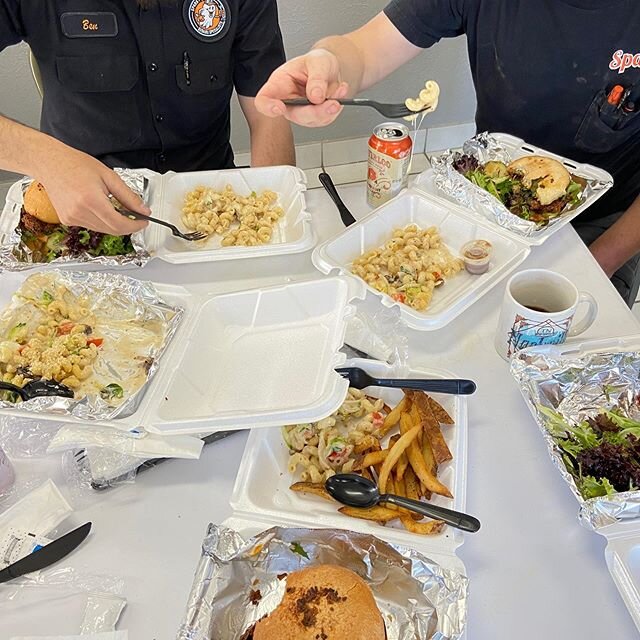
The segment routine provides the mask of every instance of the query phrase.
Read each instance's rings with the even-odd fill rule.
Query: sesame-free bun
[[[536,193],[538,199],[542,205],[548,205],[560,198],[564,197],[571,182],[571,175],[561,163],[551,158],[539,156],[526,156],[511,162],[508,166],[509,171],[521,174],[525,186],[530,187],[534,180],[540,180]]]
[[[330,565],[318,565],[290,573],[286,579],[286,592],[281,604],[269,615],[256,624],[253,634],[253,640],[386,640],[384,621],[369,587],[357,574],[340,566]]]
[[[57,213],[50,200],[44,187],[38,182],[34,181],[29,186],[24,194],[23,208],[29,214],[45,223],[52,224],[59,224],[60,220]]]

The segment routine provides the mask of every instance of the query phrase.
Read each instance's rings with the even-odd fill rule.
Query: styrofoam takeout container
[[[316,421],[338,409],[346,395],[349,383],[334,371],[347,357],[339,351],[343,344],[347,321],[354,313],[351,300],[364,297],[364,288],[354,281],[346,278],[325,278],[226,294],[207,296],[192,294],[187,287],[156,284],[156,289],[163,300],[186,310],[182,322],[163,356],[155,376],[148,384],[134,413],[107,421],[96,420],[92,423],[128,430],[141,427],[148,431],[164,435],[213,433],[219,431]],[[0,415],[59,422],[83,423],[72,416],[52,413],[20,411],[19,404],[14,408],[0,410]],[[15,291],[20,280],[29,276],[22,272],[2,274],[0,292]]]
[[[607,566],[620,594],[638,629],[640,632],[640,517],[620,521],[597,530],[607,541],[605,556]],[[560,345],[548,345],[526,349],[522,354],[532,351],[543,353],[556,360],[598,353],[608,353],[632,351],[640,351],[640,336],[630,336],[622,338],[596,340]],[[540,422],[535,408],[521,389],[533,418],[542,430],[547,429]]]
[[[463,564],[456,555],[456,549],[463,543],[464,533],[449,526],[438,536],[422,536],[408,532],[399,525],[383,525],[346,516],[338,512],[339,504],[309,495],[299,494],[288,489],[298,478],[290,475],[287,468],[289,453],[279,428],[251,431],[241,461],[230,503],[234,513],[233,518],[225,523],[243,533],[252,534],[276,525],[300,527],[346,529],[374,535],[386,541],[417,549],[447,568],[465,572]],[[434,495],[431,503],[463,511],[466,507],[467,441],[467,397],[431,394],[455,419],[455,424],[442,427],[444,437],[453,455],[453,460],[441,466],[439,477],[450,489],[454,496],[453,500]],[[392,366],[382,362],[353,358],[345,366],[361,367],[373,376],[393,377]],[[367,388],[366,394],[381,398],[394,407],[403,397],[401,389]],[[441,370],[412,369],[406,377],[456,378],[453,374]]]
[[[270,167],[182,173],[169,172],[163,175],[147,170],[139,170],[149,181],[148,202],[153,216],[171,223],[184,232],[188,232],[181,221],[183,201],[188,192],[201,185],[222,191],[229,183],[237,194],[246,196],[252,192],[271,190],[278,194],[277,205],[284,209],[284,215],[275,226],[272,240],[267,244],[249,247],[221,247],[221,237],[217,235],[203,242],[190,242],[174,237],[169,229],[161,225],[150,223],[144,232],[144,245],[150,255],[171,263],[188,263],[220,261],[299,253],[310,250],[315,244],[315,236],[311,222],[311,216],[305,205],[306,177],[302,170],[289,166]],[[13,184],[8,192],[3,213],[0,219],[0,237],[13,232],[13,228],[4,228],[1,221],[10,219],[7,213],[16,204],[22,205],[23,197],[21,182]],[[70,262],[51,264],[52,268],[71,267],[79,263]],[[33,268],[47,268],[47,264],[38,263]],[[83,268],[92,262],[82,262]]]
[[[538,155],[552,158],[563,164],[573,175],[584,178],[590,181],[597,181],[614,184],[612,176],[604,170],[589,164],[581,164],[566,158],[529,144],[523,140],[509,134],[499,133],[491,133],[491,137],[495,138],[509,154],[513,160],[527,156]],[[607,193],[608,189],[604,188],[596,191],[577,207],[573,210],[564,214],[550,225],[542,228],[530,236],[526,236],[507,229],[471,209],[466,210],[476,218],[481,218],[494,228],[498,229],[512,238],[517,239],[531,246],[541,245]],[[435,183],[435,176],[432,169],[428,169],[417,177],[412,185],[414,189],[427,193],[445,202],[457,202],[439,189]]]
[[[481,220],[471,219],[465,211],[456,205],[425,193],[420,193],[410,189],[401,194],[315,249],[312,255],[313,264],[323,273],[340,273],[364,282],[350,271],[352,262],[367,251],[380,247],[392,237],[393,231],[414,223],[423,229],[436,225],[444,242],[455,257],[467,242],[478,239],[488,240],[493,247],[489,271],[481,275],[472,275],[465,270],[446,280],[444,285],[435,290],[431,303],[426,311],[417,311],[366,284],[369,292],[380,299],[386,307],[398,306],[403,321],[411,328],[423,331],[433,331],[445,326],[517,268],[528,256],[530,248],[520,240],[512,238]]]

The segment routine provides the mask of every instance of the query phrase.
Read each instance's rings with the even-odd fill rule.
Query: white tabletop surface
[[[478,391],[469,401],[469,436],[467,510],[481,518],[483,526],[479,534],[468,537],[459,551],[471,582],[467,639],[472,640],[536,640],[547,638],[627,640],[638,635],[608,572],[604,559],[605,539],[579,526],[577,518],[578,505],[552,464],[543,441],[504,362],[493,349],[493,338],[505,282],[444,329],[434,333],[411,333],[410,363],[447,369],[478,382]],[[180,624],[207,523],[220,522],[231,515],[228,502],[247,435],[240,433],[204,450],[200,461],[170,461],[140,476],[135,483],[95,496],[68,520],[66,529],[91,519],[95,525],[90,539],[65,562],[81,571],[122,576],[128,605],[117,628],[128,629],[131,640],[173,640]],[[570,226],[532,253],[523,267],[543,267],[559,271],[596,296],[600,306],[599,316],[585,338],[640,334],[640,327]],[[155,260],[135,277],[169,283],[216,283],[207,287],[212,291],[231,290],[282,282],[288,277],[311,277],[315,275],[309,253],[295,256],[191,266],[173,266]],[[323,191],[311,190],[307,198],[321,240],[341,230],[338,215]],[[0,637],[4,640],[3,625],[44,636],[49,630],[30,622],[25,611],[0,600]],[[362,184],[339,188],[357,218],[367,213]],[[76,620],[60,605],[55,621],[61,632],[76,633]],[[51,467],[58,476],[59,460]]]

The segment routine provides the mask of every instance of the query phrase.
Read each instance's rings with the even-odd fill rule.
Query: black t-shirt
[[[0,50],[23,39],[31,46],[40,68],[44,89],[41,129],[70,145],[91,154],[111,166],[144,167],[163,172],[233,167],[233,155],[230,143],[230,100],[234,86],[240,95],[254,97],[272,71],[284,61],[283,45],[278,23],[276,0],[162,0],[147,10],[140,9],[135,0],[0,0]]]
[[[602,167],[614,175],[615,185],[611,192],[584,214],[582,218],[595,218],[626,209],[640,192],[640,2],[636,0],[393,0],[385,10],[386,15],[409,41],[422,48],[430,47],[441,38],[467,34],[470,61],[478,102],[476,117],[478,130],[500,131],[516,135],[535,145],[576,160]],[[636,111],[621,117],[618,129],[600,113],[600,106],[616,83],[634,90]]]

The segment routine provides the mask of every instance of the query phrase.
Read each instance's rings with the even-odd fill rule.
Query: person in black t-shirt
[[[147,224],[127,220],[115,212],[107,197],[111,193],[129,209],[150,213],[109,167],[147,168],[161,172],[231,168],[235,162],[230,144],[230,100],[235,87],[251,134],[251,161],[254,166],[296,163],[291,128],[285,119],[264,118],[255,108],[254,97],[274,69],[285,60],[275,0],[0,0],[0,50],[24,40],[30,45],[42,74],[43,102],[40,132],[0,116],[0,168],[32,176],[44,185],[63,222],[113,234],[128,234]]]
[[[471,67],[478,100],[476,119],[478,130],[512,133],[535,145],[570,158],[605,168],[615,177],[615,187],[575,221],[575,226],[595,257],[630,306],[634,303],[640,281],[638,265],[640,248],[640,38],[640,2],[633,0],[393,0],[384,11],[365,26],[345,36],[330,37],[320,41],[308,55],[291,60],[277,70],[256,97],[256,106],[264,115],[283,116],[299,124],[316,127],[328,124],[336,118],[342,108],[335,100],[368,88],[441,39],[466,34]],[[625,101],[613,114],[601,109],[616,84],[625,89]],[[284,107],[283,98],[307,96],[315,106]]]

